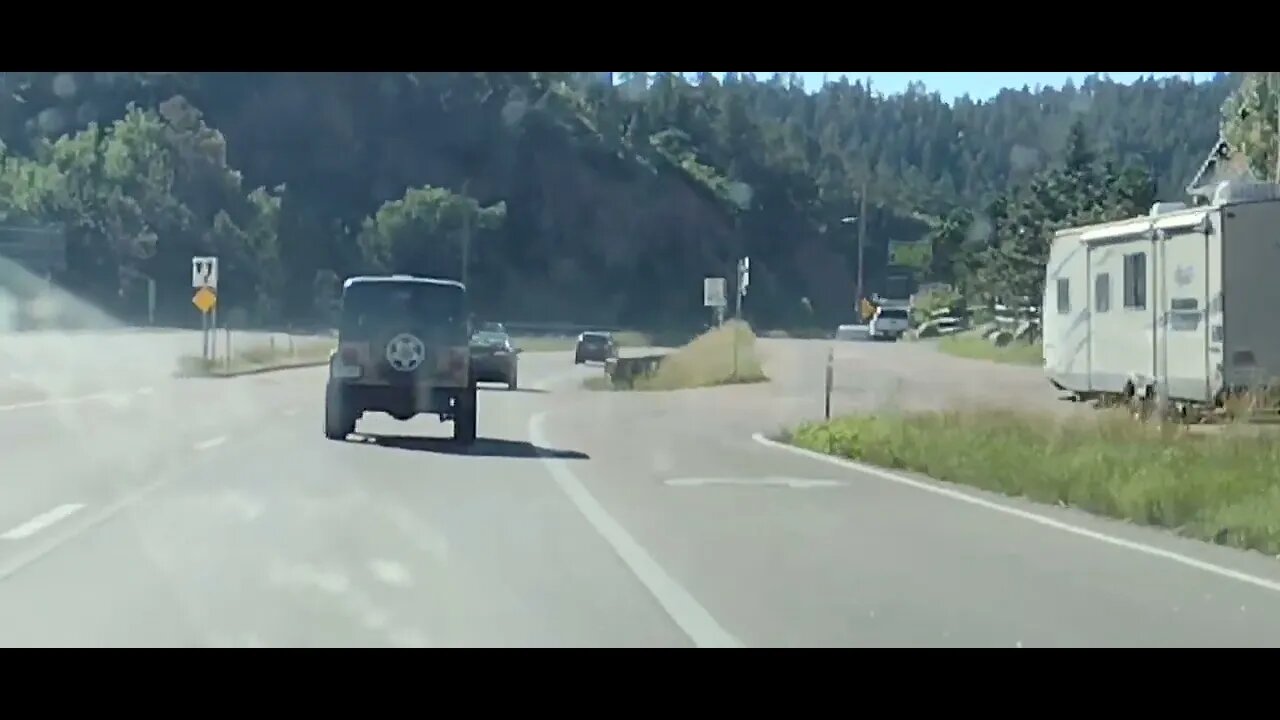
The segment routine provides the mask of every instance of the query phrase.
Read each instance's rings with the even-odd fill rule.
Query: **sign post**
[[[824,419],[829,421],[831,417],[831,398],[833,387],[833,360],[834,348],[829,348],[826,360],[825,377],[825,404]]]
[[[191,302],[202,312],[202,355],[205,360],[213,359],[215,352],[217,317],[216,313],[218,276],[218,258],[210,256],[197,256],[192,258],[192,285],[196,290]]]
[[[715,325],[719,326],[723,321],[724,308],[727,304],[726,295],[726,279],[722,277],[706,277],[704,281],[704,307],[713,308]]]
[[[875,313],[876,305],[866,298],[862,298],[859,303],[859,315],[864,323],[869,322]]]
[[[743,299],[747,293],[750,278],[749,267],[749,257],[744,257],[739,260],[737,270],[738,275],[737,280],[737,292],[735,313],[735,317],[741,318],[741,309]]]
[[[749,283],[749,257],[745,256],[738,261],[737,268],[735,319],[741,320],[742,302],[746,294]],[[738,375],[738,329],[735,325],[733,332],[732,342],[733,354],[733,378],[736,382]]]

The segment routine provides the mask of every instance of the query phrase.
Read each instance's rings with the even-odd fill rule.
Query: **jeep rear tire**
[[[326,386],[325,403],[324,434],[329,440],[344,440],[347,436],[355,431],[356,419],[355,414],[351,412],[350,405],[344,396],[341,386],[331,382]]]
[[[517,390],[518,385],[518,372],[514,370],[508,379],[507,386],[509,391]]]
[[[477,387],[473,384],[458,396],[456,411],[454,417],[453,440],[459,444],[468,446],[474,444],[477,437]]]

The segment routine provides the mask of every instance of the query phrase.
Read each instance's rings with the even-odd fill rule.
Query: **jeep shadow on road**
[[[357,433],[349,437],[357,443],[397,449],[440,454],[479,457],[529,458],[582,460],[591,457],[581,452],[538,447],[529,442],[492,438],[479,438],[470,446],[461,445],[449,438],[397,435],[386,435]]]
[[[483,392],[508,393],[547,394],[549,391],[540,388],[522,387],[511,389],[503,385],[491,385],[477,384],[477,390]]]

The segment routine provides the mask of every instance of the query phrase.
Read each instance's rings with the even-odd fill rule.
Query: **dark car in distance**
[[[490,382],[505,383],[511,391],[518,387],[518,357],[520,350],[512,345],[510,338],[506,333],[484,329],[474,334],[470,341],[470,365],[473,382]]]
[[[585,332],[579,335],[575,352],[575,364],[581,364],[587,361],[605,362],[610,359],[618,357],[618,349],[615,341],[610,332]]]

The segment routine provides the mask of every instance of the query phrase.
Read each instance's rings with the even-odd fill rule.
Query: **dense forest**
[[[479,315],[507,320],[576,322],[643,329],[703,323],[702,277],[731,276],[738,257],[751,256],[752,279],[743,314],[763,327],[830,326],[853,316],[857,224],[841,221],[858,213],[863,186],[867,193],[865,269],[869,293],[880,289],[889,266],[915,265],[920,279],[954,283],[969,295],[1036,294],[1046,235],[1053,227],[1144,212],[1154,198],[1178,201],[1228,118],[1228,134],[1264,168],[1275,161],[1271,86],[1242,72],[1190,80],[1149,78],[1127,86],[1097,76],[1064,88],[1010,89],[990,100],[945,102],[921,86],[888,96],[856,80],[805,90],[794,76],[623,74],[612,84],[596,73],[3,73],[0,77],[0,218],[8,227],[62,227],[68,263],[53,279],[125,319],[145,314],[145,278],[156,282],[160,322],[191,322],[189,257],[213,254],[221,258],[220,309],[234,324],[323,321],[343,277],[363,272],[401,271],[467,279]]]

